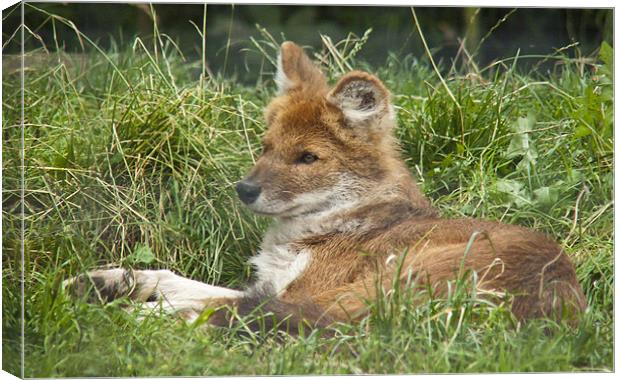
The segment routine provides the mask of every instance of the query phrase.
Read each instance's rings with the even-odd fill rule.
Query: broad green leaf
[[[582,124],[580,124],[576,129],[574,135],[577,138],[581,138],[589,135],[592,133],[591,129],[586,126]]]
[[[140,263],[149,264],[153,262],[155,258],[155,256],[149,246],[139,244],[134,251],[129,257],[130,260],[135,263]]]
[[[614,55],[613,49],[607,42],[603,41],[600,47],[599,56],[600,60],[608,67],[610,76],[614,77],[613,76],[613,64],[614,66],[613,58],[613,53]]]
[[[558,189],[547,186],[534,190],[534,199],[536,203],[542,206],[550,206],[556,203],[558,199]]]
[[[531,203],[530,199],[523,188],[523,184],[514,180],[505,179],[501,179],[496,182],[494,187],[496,192],[502,194],[504,199],[510,203],[520,207]]]
[[[506,158],[513,158],[521,156],[528,163],[535,163],[538,154],[536,150],[533,142],[530,138],[530,134],[535,124],[535,119],[533,115],[529,115],[526,118],[522,117],[518,118],[511,128],[514,132],[514,134],[511,140],[508,148],[505,154]]]

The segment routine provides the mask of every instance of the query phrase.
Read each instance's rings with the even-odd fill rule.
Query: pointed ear
[[[388,91],[380,80],[374,76],[364,72],[358,71],[353,71],[342,77],[337,84],[330,92],[327,98],[330,103],[341,109],[348,124],[354,124],[363,123],[381,120],[385,116],[392,116],[392,108],[390,104],[390,96]]]
[[[327,90],[327,85],[325,76],[304,52],[302,48],[292,42],[287,41],[281,45],[280,52],[278,56],[277,69],[275,79],[278,89],[278,95],[283,95],[295,91],[307,91],[318,92]]]

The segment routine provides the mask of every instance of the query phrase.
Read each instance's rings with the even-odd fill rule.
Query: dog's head
[[[371,74],[359,71],[353,71],[341,77],[334,87],[330,88],[324,75],[298,45],[286,41],[281,47],[275,80],[278,87],[278,94],[265,109],[264,117],[269,127],[263,139],[263,150],[255,165],[244,179],[237,183],[236,189],[241,200],[256,213],[278,217],[288,217],[324,211],[358,199],[379,186],[393,169],[394,157],[398,156],[392,132],[395,122],[389,93],[381,81]]]

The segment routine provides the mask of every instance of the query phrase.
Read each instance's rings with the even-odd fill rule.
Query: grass
[[[613,371],[613,111],[611,47],[604,45],[596,56],[578,60],[559,53],[539,59],[554,63],[551,71],[520,72],[518,55],[480,69],[463,55],[439,66],[453,99],[425,58],[390,55],[382,67],[369,67],[359,58],[366,37],[339,45],[324,37],[329,48],[321,58],[331,79],[350,66],[374,71],[393,92],[399,119],[397,132],[406,162],[417,176],[424,191],[447,216],[475,216],[524,225],[549,233],[560,242],[576,263],[578,277],[587,295],[589,307],[577,328],[544,320],[519,325],[505,306],[480,303],[465,277],[449,296],[412,307],[413,294],[406,288],[369,305],[372,313],[359,325],[338,325],[336,337],[326,339],[311,331],[299,338],[229,332],[184,323],[172,316],[148,316],[142,319],[121,309],[124,299],[103,306],[74,302],[59,288],[62,280],[104,264],[140,268],[168,268],[189,277],[217,285],[240,287],[251,279],[252,269],[247,263],[269,221],[252,215],[236,200],[232,184],[248,170],[260,148],[259,140],[266,127],[260,113],[275,91],[268,76],[261,77],[256,87],[245,87],[221,76],[197,79],[192,70],[201,66],[184,61],[168,40],[150,46],[137,39],[132,47],[120,47],[104,52],[88,44],[83,56],[36,50],[27,52],[25,82],[25,371],[26,377],[270,374],[322,374],[562,371]],[[5,370],[19,374],[20,324],[20,212],[20,72],[5,70],[3,84],[3,353]],[[275,40],[254,41],[256,50],[264,50],[266,71],[275,53]]]

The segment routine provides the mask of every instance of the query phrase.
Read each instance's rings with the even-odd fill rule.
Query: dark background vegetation
[[[250,38],[260,38],[257,26],[263,27],[278,39],[282,37],[317,48],[321,46],[320,33],[339,41],[351,32],[361,37],[369,28],[373,30],[363,52],[363,59],[373,65],[384,64],[387,53],[423,55],[422,46],[414,26],[410,7],[231,5],[209,5],[206,10],[206,60],[211,71],[246,81],[255,79],[260,59],[259,54],[252,54]],[[481,66],[500,58],[521,55],[520,65],[526,66],[540,59],[528,56],[550,54],[572,44],[577,44],[578,49],[566,49],[568,54],[591,55],[604,40],[613,46],[612,22],[614,12],[609,9],[494,8],[418,7],[417,14],[429,45],[438,59],[448,61],[455,56],[464,38],[466,48]],[[138,35],[147,45],[153,34],[153,13],[156,19],[159,32],[170,37],[189,61],[200,60],[202,41],[198,31],[202,28],[205,9],[202,4],[180,4],[40,3],[37,7],[73,21],[78,29],[104,49],[125,44]],[[26,50],[40,48],[45,43],[47,49],[55,49],[54,32],[59,46],[67,52],[80,52],[81,48],[75,32],[61,23],[52,23],[45,14],[26,7],[25,23],[41,40],[27,33]],[[12,8],[3,12],[3,41],[7,39],[19,26],[19,13]],[[4,47],[4,54],[18,53],[20,47],[14,42]]]

